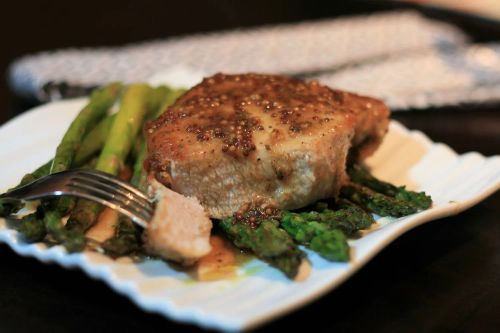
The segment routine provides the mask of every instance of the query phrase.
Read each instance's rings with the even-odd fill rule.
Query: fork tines
[[[76,190],[87,194],[89,198],[94,197],[101,200],[107,201],[111,207],[130,217],[140,224],[144,224],[151,219],[154,212],[153,203],[145,194],[129,184],[103,172],[92,170],[76,170],[72,176],[68,186],[72,187]],[[143,221],[138,220],[137,217]]]

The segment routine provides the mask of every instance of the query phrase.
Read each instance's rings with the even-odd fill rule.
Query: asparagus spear
[[[76,154],[73,165],[75,166],[79,166],[83,164],[90,158],[99,151],[100,151],[105,141],[110,129],[113,122],[117,114],[113,114],[107,116],[103,119],[86,135],[81,145]]]
[[[12,200],[0,199],[0,217],[7,217],[13,214],[14,214],[24,206],[21,200]]]
[[[96,169],[105,172],[116,175],[123,166],[126,158],[138,133],[148,107],[148,98],[152,88],[145,84],[135,84],[129,86],[122,97],[120,108],[112,125],[101,153],[97,162]],[[66,229],[84,233],[95,221],[102,208],[99,204],[85,200],[79,200],[77,205],[71,214],[66,225]]]
[[[165,102],[166,97],[172,92],[170,88],[166,86],[162,85],[153,89],[150,95],[148,106],[148,112],[146,116],[146,120],[156,118],[159,111]]]
[[[17,188],[25,185],[45,176],[46,176],[50,173],[50,169],[52,164],[52,160],[50,160],[43,165],[38,168],[34,171],[25,175],[22,179],[20,183],[14,188]]]
[[[367,169],[357,165],[353,165],[348,171],[350,177],[352,181],[367,187],[379,193],[405,201],[413,205],[419,209],[426,209],[430,207],[432,203],[432,198],[424,193],[426,192],[415,192],[406,190],[405,186],[397,187],[391,184],[378,179],[369,173]]]
[[[83,250],[86,244],[86,240],[84,235],[80,233],[66,230],[61,227],[61,222],[62,214],[57,210],[47,210],[44,215],[43,222],[44,225],[48,234],[55,242],[60,243],[65,247],[68,252],[79,252]]]
[[[305,255],[295,244],[292,239],[285,230],[279,228],[279,222],[275,220],[269,219],[262,220],[257,227],[253,228],[250,224],[240,221],[235,221],[234,218],[227,218],[219,222],[220,227],[238,248],[251,251],[258,257],[281,270],[287,277],[294,278],[298,272],[298,269]]]
[[[122,215],[121,215],[115,228],[115,232],[113,237],[107,240],[102,244],[102,248],[108,253],[113,256],[123,256],[138,251],[140,248],[140,231],[130,219]],[[147,182],[147,174],[143,169],[143,164],[146,152],[145,151],[145,146],[141,144],[142,148],[141,151],[136,160],[133,170],[133,174],[130,182],[134,186],[144,191],[146,190]]]
[[[72,167],[79,167],[85,164],[97,152],[101,149],[103,145],[112,123],[115,117],[115,113],[106,117],[100,121],[98,125],[91,130],[88,134],[86,134],[81,145],[78,150],[74,159]],[[25,175],[19,184],[10,190],[23,186],[49,174],[54,160],[50,160],[32,172]]]
[[[282,217],[281,226],[299,243],[307,246],[325,258],[332,261],[349,261],[349,248],[345,234],[340,230],[331,225],[313,220],[309,220],[302,214],[288,212],[284,212]]]
[[[89,104],[84,108],[73,122],[66,133],[57,150],[59,162],[55,159],[49,161],[34,171],[25,175],[17,186],[12,189],[17,188],[28,184],[51,173],[53,165],[58,165],[53,172],[62,171],[68,169],[74,155],[73,166],[80,166],[87,162],[91,156],[97,152],[103,144],[104,140],[103,136],[107,133],[107,128],[109,128],[114,116],[109,116],[104,119],[88,134],[85,137],[82,144],[77,142],[81,137],[82,133],[88,128],[92,126],[96,119],[100,117],[111,105],[116,97],[120,84],[114,83],[101,90],[96,91],[92,96]],[[12,203],[0,203],[0,216],[6,216],[14,213],[23,206],[17,205],[13,206]],[[62,200],[58,200],[53,206],[59,205],[59,208],[63,214],[72,208],[73,200],[67,198]],[[76,155],[73,149],[78,149]]]
[[[72,166],[79,167],[83,165],[99,150],[100,150],[105,140],[105,138],[114,119],[115,115],[111,115],[106,117],[94,128],[87,134],[83,140],[82,144],[77,152]],[[12,190],[28,184],[45,176],[49,175],[53,163],[53,159],[42,165],[32,172],[25,175],[19,184],[10,190]]]
[[[77,152],[72,166],[80,167],[90,159],[94,154],[100,150],[108,133],[115,115],[111,115],[106,117],[86,135],[80,147]],[[49,174],[54,160],[50,160],[32,172],[25,175],[19,184],[10,190],[26,185]],[[8,215],[13,214],[19,209],[23,207],[20,205],[13,207],[11,203],[6,203],[0,202],[0,216],[4,217]]]
[[[13,190],[28,184],[40,178],[49,174],[52,163],[52,159],[46,163],[38,168],[34,171],[25,175],[22,179],[20,183],[16,186],[8,190]],[[24,204],[20,201],[10,201],[0,200],[0,217],[6,217],[13,214],[17,213],[20,209],[24,207]]]
[[[106,141],[96,166],[96,169],[105,172],[116,175],[123,165],[133,143],[137,136],[147,110],[147,103],[151,88],[145,84],[135,84],[128,87],[123,97],[119,111],[107,137]]]
[[[21,187],[38,179],[49,174],[50,168],[52,163],[52,159],[34,171],[25,175],[22,179],[20,183],[16,186],[10,189],[11,190]],[[18,212],[24,205],[21,201],[11,200],[0,200],[0,217],[7,217]]]
[[[43,240],[46,234],[46,230],[45,225],[43,219],[43,210],[40,205],[35,212],[27,215],[23,216],[20,222],[16,225],[16,229],[21,233],[28,242],[38,242]]]
[[[89,102],[79,113],[70,125],[57,148],[49,173],[56,173],[70,169],[85,134],[88,130],[92,126],[103,117],[115,101],[121,89],[121,84],[115,82],[93,92]],[[60,210],[61,214],[65,214],[72,207],[74,199],[69,198],[61,198],[55,205]]]
[[[346,235],[350,235],[360,230],[370,227],[375,221],[372,215],[363,210],[358,206],[346,201],[340,201],[335,210],[325,210],[323,214],[322,221],[329,224],[330,226],[338,228],[343,231]]]
[[[121,84],[116,82],[93,91],[89,102],[79,113],[70,125],[57,148],[56,153],[51,166],[50,173],[56,173],[70,169],[84,136],[88,129],[103,117],[115,101],[121,89]],[[75,205],[75,199],[68,197],[64,197],[57,200],[52,201],[49,210],[57,210],[57,214],[62,216],[68,213]],[[63,239],[63,230],[61,222],[56,223],[55,212],[47,212],[45,222],[51,224],[46,226],[47,232],[55,238]]]
[[[186,92],[186,89],[179,88],[177,89],[171,89],[168,94],[167,94],[165,99],[156,112],[150,119],[154,119],[158,117],[165,111],[167,107],[171,105],[182,95]]]
[[[336,210],[328,209],[326,204],[318,203],[316,206],[319,211],[309,211],[298,213],[284,212],[282,216],[281,225],[297,242],[310,248],[325,258],[332,261],[347,261],[349,258],[349,249],[346,236],[352,234],[357,231],[369,227],[374,221],[373,217],[357,206],[346,201],[342,201],[337,205]]]
[[[281,255],[272,257],[268,257],[264,259],[267,262],[272,266],[278,269],[284,273],[287,277],[292,279],[296,277],[298,273],[300,265],[306,256],[304,252],[297,247],[294,247],[289,249],[286,253]]]
[[[108,253],[114,256],[120,256],[135,252],[140,249],[140,231],[131,220],[124,216],[120,216],[118,224],[114,236],[102,244],[103,249]],[[172,104],[178,96],[184,92],[184,90],[171,90],[163,86],[156,88],[153,92],[154,98],[152,98],[153,102],[150,102],[149,106],[152,110],[147,114],[147,120],[156,118],[164,111],[167,106]],[[143,166],[146,155],[146,146],[143,136],[139,141],[139,148],[133,170],[133,174],[130,183],[134,186],[145,192],[147,185],[147,174]]]
[[[432,198],[424,192],[420,192],[408,191],[405,186],[401,186],[397,188],[398,192],[395,197],[397,199],[412,203],[414,205],[418,208],[424,210],[430,208],[432,204]]]
[[[333,261],[338,261],[345,262],[349,261],[350,255],[349,251],[349,247],[346,236],[341,230],[337,229],[333,229],[317,235],[310,241],[309,247],[310,249],[316,252],[321,256],[328,260]]]
[[[77,151],[83,140],[82,140],[87,130],[103,117],[115,101],[120,91],[121,87],[121,83],[112,83],[105,87],[94,91],[91,96],[90,101],[80,112],[71,124],[58,147],[51,168],[50,173],[54,173],[64,171],[70,168],[72,164]]]
[[[82,164],[86,161],[96,152],[101,149],[104,142],[108,134],[112,124],[115,118],[116,114],[113,114],[106,117],[90,132],[86,135],[79,150],[75,158],[75,165],[77,166]],[[164,111],[166,106],[170,105],[181,94],[186,91],[183,89],[172,90],[165,86],[161,86],[152,91],[152,95],[149,99],[148,104],[148,114],[146,120],[155,118]],[[139,151],[142,146],[141,142],[138,142],[137,147],[133,149]],[[137,156],[138,153],[134,154]]]
[[[93,125],[108,109],[114,101],[120,89],[120,84],[113,83],[100,90],[96,90],[92,95],[89,104],[86,105],[71,124],[58,147],[54,159],[43,165],[31,173],[24,176],[21,182],[17,187],[25,185],[50,173],[63,171],[70,168],[75,155],[83,136],[89,127]],[[61,215],[66,213],[72,206],[75,201],[69,198],[65,198],[59,200],[51,201],[51,204],[45,204],[38,209],[37,213],[29,215],[22,219],[18,228],[26,237],[29,241],[38,241],[42,239],[47,230],[47,226],[41,227],[45,222],[50,223],[50,232],[55,232],[57,238],[61,235],[61,227],[60,220],[56,223],[54,212],[49,212],[54,209],[58,210],[57,214]]]
[[[350,235],[362,229],[365,229],[375,222],[371,214],[368,213],[359,207],[345,200],[338,202],[335,210],[328,209],[323,204],[316,208],[317,210],[302,212],[297,214],[306,221],[316,221],[327,225],[331,229],[336,228],[342,230],[346,235]]]
[[[341,196],[381,216],[391,216],[400,217],[412,214],[417,212],[418,208],[412,204],[402,200],[384,195],[373,191],[366,187],[359,185],[353,183],[353,184],[345,186],[341,189]]]
[[[107,253],[113,256],[120,256],[127,255],[131,253],[137,252],[141,249],[140,234],[140,230],[128,219],[120,215],[120,219],[116,227],[114,236],[103,243],[102,247],[105,251]]]

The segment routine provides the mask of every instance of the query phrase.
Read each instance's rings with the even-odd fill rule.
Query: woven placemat
[[[28,55],[15,61],[9,68],[9,85],[18,96],[47,101],[84,94],[91,88],[116,79],[124,82],[145,81],[165,69],[180,66],[209,75],[218,72],[236,73],[247,72],[277,73],[319,79],[327,84],[340,88],[365,93],[383,98],[393,107],[404,108],[432,103],[452,103],[454,98],[427,97],[423,104],[421,95],[452,89],[469,89],[477,83],[497,82],[497,73],[485,80],[476,80],[467,76],[477,75],[477,70],[456,72],[453,64],[448,69],[439,62],[443,59],[460,59],[462,50],[469,54],[466,36],[456,27],[426,18],[413,11],[399,11],[318,21],[276,25],[257,28],[194,35],[146,42],[118,47],[64,49]],[[423,79],[416,68],[405,68],[421,64],[428,75]],[[438,75],[440,80],[430,80],[431,75]],[[480,92],[473,96],[480,99]]]

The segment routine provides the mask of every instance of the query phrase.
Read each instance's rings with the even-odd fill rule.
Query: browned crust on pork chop
[[[243,204],[258,198],[274,202],[278,207],[288,209],[299,208],[319,199],[335,196],[346,179],[345,168],[348,152],[352,145],[351,158],[360,160],[371,154],[379,145],[387,129],[389,111],[381,101],[325,87],[314,81],[308,82],[282,76],[255,74],[233,75],[218,74],[204,80],[181,97],[158,119],[147,124],[145,129],[148,146],[147,168],[156,178],[176,191],[189,196],[196,196],[208,211],[211,217],[219,218],[231,215]]]

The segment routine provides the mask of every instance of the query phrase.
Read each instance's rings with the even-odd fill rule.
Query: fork
[[[0,201],[29,201],[48,197],[68,195],[91,200],[107,206],[129,217],[137,224],[144,228],[146,228],[154,213],[154,204],[146,194],[129,184],[116,178],[109,174],[94,170],[77,169],[52,174],[39,179],[29,184],[12,190],[0,195]]]

